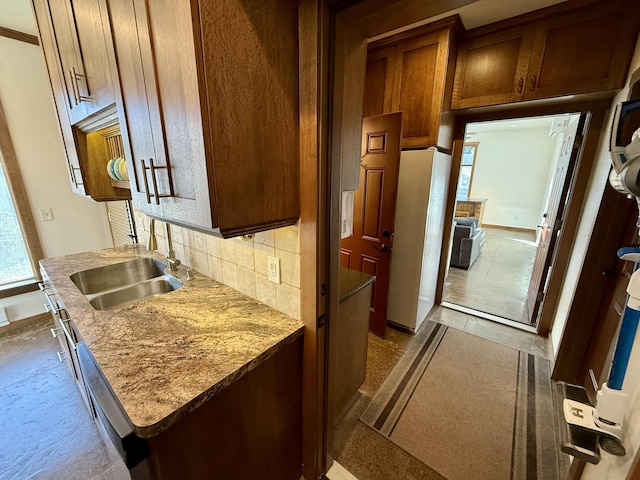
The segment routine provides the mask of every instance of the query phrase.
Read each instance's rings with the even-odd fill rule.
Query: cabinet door
[[[86,108],[81,98],[86,93],[80,91],[80,80],[83,76],[84,71],[80,68],[78,60],[77,40],[75,36],[75,24],[68,0],[45,0],[46,9],[51,25],[54,47],[62,74],[62,78],[66,100],[65,102],[69,118],[72,124],[86,117]]]
[[[467,40],[460,44],[457,57],[451,107],[457,109],[513,102],[521,100],[524,94],[533,38],[531,33],[526,27],[519,27]]]
[[[69,103],[68,81],[66,82],[60,62],[59,54],[51,21],[51,13],[48,0],[34,0],[33,5],[39,31],[41,47],[43,51],[50,80],[62,138],[66,156],[67,165],[72,191],[82,196],[87,196],[84,180],[80,166],[68,112],[71,107]]]
[[[393,70],[395,63],[395,46],[374,50],[367,52],[367,59],[365,85],[363,108],[363,117],[366,117],[391,112],[391,97],[393,81]]]
[[[71,4],[74,22],[74,39],[77,43],[77,82],[80,99],[85,107],[86,115],[90,115],[114,103],[114,93],[103,26],[103,17],[107,13],[101,11],[99,0],[71,0]]]
[[[149,42],[141,42],[141,49],[156,151],[162,148],[156,143],[161,140],[166,153],[166,162],[159,165],[168,165],[169,169],[161,169],[156,172],[158,182],[162,182],[161,192],[168,194],[162,201],[164,218],[178,223],[194,225],[205,228],[213,228],[208,170],[205,152],[201,100],[205,98],[205,93],[199,86],[197,67],[197,57],[203,55],[196,52],[191,0],[158,0],[146,3],[146,16],[148,24],[143,35],[149,35]],[[224,127],[241,135],[241,130],[235,125],[229,124]],[[144,1],[136,0],[136,14],[140,18],[140,10]],[[141,39],[144,26],[139,23]]]
[[[449,31],[447,30],[402,43],[396,46],[392,100],[392,111],[399,111],[403,112],[402,141],[402,148],[427,147],[436,144],[438,133],[448,58],[448,49]]]
[[[524,99],[531,99],[618,89],[624,87],[630,58],[637,36],[640,17],[637,12],[626,11],[620,7],[620,2],[609,2],[594,8],[580,10],[541,22],[537,29]]]

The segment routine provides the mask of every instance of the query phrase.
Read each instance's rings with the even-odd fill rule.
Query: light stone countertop
[[[166,258],[138,244],[40,260],[41,265],[134,426],[135,432],[142,437],[153,437],[172,425],[236,380],[276,353],[280,348],[302,336],[303,323],[193,270],[189,281],[183,266],[171,274],[183,282],[183,286],[177,290],[119,309],[104,311],[95,310],[71,280],[70,275],[79,271],[144,257],[153,257],[166,264]]]

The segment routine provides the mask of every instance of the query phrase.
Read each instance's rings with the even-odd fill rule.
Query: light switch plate
[[[274,282],[272,283],[280,284],[280,259],[276,257],[268,256],[267,259],[267,272],[269,281]]]

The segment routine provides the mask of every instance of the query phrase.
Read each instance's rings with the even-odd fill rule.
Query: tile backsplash
[[[291,226],[258,233],[251,239],[240,238],[224,239],[185,228],[171,225],[171,230],[175,256],[184,264],[203,274],[208,276],[297,319],[301,319],[300,296],[300,241],[298,224]],[[134,211],[139,243],[147,246],[149,235],[150,218],[140,211]],[[267,256],[272,256],[280,259],[280,284],[272,283],[267,276]],[[166,255],[167,251],[166,232],[164,222],[155,220],[155,229],[158,251]]]

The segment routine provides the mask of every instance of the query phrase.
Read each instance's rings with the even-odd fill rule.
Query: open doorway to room
[[[443,305],[504,323],[535,326],[539,309],[536,305],[540,285],[531,285],[535,265],[546,236],[553,234],[548,218],[560,198],[553,188],[557,179],[559,163],[570,149],[567,145],[575,140],[574,130],[581,116],[568,114],[472,123],[467,124],[457,187],[451,250],[442,296]],[[529,292],[535,290],[533,304],[529,302]]]

